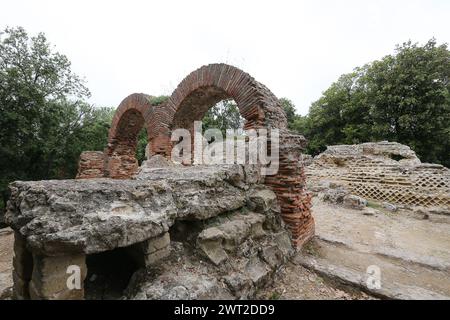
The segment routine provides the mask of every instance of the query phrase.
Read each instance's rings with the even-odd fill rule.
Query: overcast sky
[[[450,0],[365,0],[251,1],[237,0],[142,1],[56,0],[0,0],[0,27],[23,25],[31,35],[42,31],[58,51],[68,56],[76,73],[84,77],[92,93],[91,103],[100,106],[116,106],[130,93],[141,92],[153,95],[170,94],[187,74],[204,64],[223,62],[239,67],[267,86],[279,97],[292,99],[301,114],[306,114],[311,103],[319,98],[322,92],[343,73],[348,73],[354,68],[393,52],[396,44],[411,40],[422,43],[435,36],[439,43],[450,42]]]

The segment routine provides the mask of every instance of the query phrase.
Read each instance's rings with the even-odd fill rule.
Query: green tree
[[[287,119],[289,127],[290,128],[292,129],[292,126],[299,116],[296,113],[295,105],[294,105],[292,101],[286,98],[280,98],[279,101],[283,108],[285,112]]]
[[[244,124],[244,120],[241,116],[238,108],[236,104],[233,100],[225,100],[220,102],[208,110],[202,120],[203,122],[203,131],[212,128],[221,130],[224,137],[227,129],[242,129]]]
[[[329,145],[344,143],[349,144],[383,140],[396,141],[410,146],[423,161],[438,163],[450,166],[450,52],[446,44],[438,45],[433,38],[422,46],[409,42],[397,47],[394,55],[388,55],[379,61],[375,61],[341,77],[325,91],[320,99],[312,104],[307,118],[301,126],[305,135],[309,140],[308,151],[314,154],[321,152]]]
[[[138,161],[139,165],[145,160],[145,149],[148,143],[148,139],[147,130],[144,128],[142,128],[138,135],[138,139],[135,156]],[[163,96],[150,97],[150,101],[153,106],[159,106],[165,103],[169,98],[169,96],[161,95]]]

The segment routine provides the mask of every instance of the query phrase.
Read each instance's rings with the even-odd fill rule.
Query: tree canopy
[[[343,75],[324,92],[320,99],[313,103],[306,117],[296,116],[289,126],[304,134],[309,140],[308,151],[313,154],[321,153],[327,145],[342,144],[353,144],[372,141],[389,140],[408,145],[416,152],[423,161],[443,164],[450,167],[450,52],[446,44],[438,45],[434,38],[422,46],[409,41],[397,47],[395,53],[356,69],[351,73]]]

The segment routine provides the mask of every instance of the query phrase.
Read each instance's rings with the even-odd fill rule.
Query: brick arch
[[[138,135],[141,129],[145,127],[147,131],[149,142],[155,134],[154,129],[150,124],[150,120],[154,113],[154,108],[151,103],[151,96],[139,93],[135,93],[127,97],[121,102],[114,115],[109,133],[108,141],[108,145],[105,151],[105,176],[120,179],[129,178],[138,170],[138,163],[135,155]]]
[[[265,182],[276,194],[280,205],[281,215],[291,233],[294,244],[300,246],[314,235],[314,220],[310,212],[310,198],[305,189],[305,179],[301,153],[306,143],[304,137],[287,130],[287,119],[279,101],[266,87],[241,70],[225,64],[212,64],[200,68],[191,73],[181,82],[167,102],[157,107],[152,105],[150,96],[142,94],[133,94],[122,101],[115,114],[109,134],[109,142],[102,158],[98,152],[88,152],[81,156],[78,178],[91,178],[104,176],[118,179],[130,178],[138,168],[135,153],[137,138],[140,129],[145,126],[147,130],[151,154],[162,154],[169,157],[171,147],[170,140],[171,130],[179,128],[190,129],[191,122],[201,120],[205,112],[217,102],[229,98],[235,99],[242,116],[246,119],[245,129],[276,128],[280,130],[279,161],[279,171],[275,176],[265,176]],[[103,173],[100,167],[104,164]]]
[[[265,182],[276,193],[281,209],[281,215],[291,233],[294,244],[300,246],[314,235],[314,220],[310,212],[310,198],[305,189],[305,179],[303,166],[301,160],[301,152],[307,142],[302,136],[290,133],[287,128],[287,119],[284,111],[279,101],[271,91],[242,70],[225,64],[211,64],[200,68],[194,71],[181,81],[163,108],[156,110],[155,115],[150,121],[156,129],[159,138],[153,140],[152,153],[160,153],[170,157],[170,135],[172,130],[180,128],[192,129],[194,121],[201,120],[210,107],[222,100],[232,98],[236,103],[242,116],[246,120],[245,129],[276,128],[280,130],[280,151],[279,172],[275,175],[266,177]]]
[[[210,107],[225,99],[233,99],[236,103],[242,116],[246,120],[245,125],[246,129],[263,127],[285,129],[287,128],[287,120],[284,112],[278,100],[271,91],[248,74],[238,68],[224,64],[210,64],[197,69],[184,78],[174,91],[163,109],[158,111],[158,123],[154,123],[158,128],[160,145],[164,141],[165,150],[153,148],[155,152],[169,154],[170,145],[168,141],[171,130],[179,128],[190,129],[194,121],[201,120]]]
[[[287,121],[281,106],[273,93],[263,85],[258,82],[247,73],[235,67],[224,64],[211,64],[202,67],[194,71],[184,78],[175,90],[167,103],[167,107],[170,112],[168,120],[171,124],[172,128],[176,128],[184,123],[188,119],[200,120],[206,111],[215,104],[220,101],[229,98],[234,99],[240,111],[242,117],[246,119],[246,125],[248,128],[271,127],[283,129],[287,127]]]

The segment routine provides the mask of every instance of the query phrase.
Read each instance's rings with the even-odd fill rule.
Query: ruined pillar
[[[279,169],[276,175],[266,177],[265,184],[271,187],[276,194],[281,207],[281,214],[284,221],[291,234],[294,246],[300,247],[312,237],[314,236],[315,230],[315,223],[310,211],[311,205],[311,196],[306,192],[304,168],[301,153],[307,141],[301,136],[287,133],[283,133],[280,137],[279,162]]]
[[[155,264],[170,255],[170,234],[167,232],[155,237],[136,244],[129,247],[129,252],[138,265],[142,267],[148,267]]]
[[[135,137],[126,140],[114,141],[110,143],[105,151],[106,156],[105,159],[105,176],[115,179],[129,179],[137,172],[139,167],[138,162],[135,156],[135,153],[137,141]]]
[[[85,259],[85,255],[73,255],[50,257],[37,254],[33,254],[33,268],[32,275],[29,287],[30,298],[34,300],[79,300],[84,299],[84,281],[87,275],[87,271]]]

